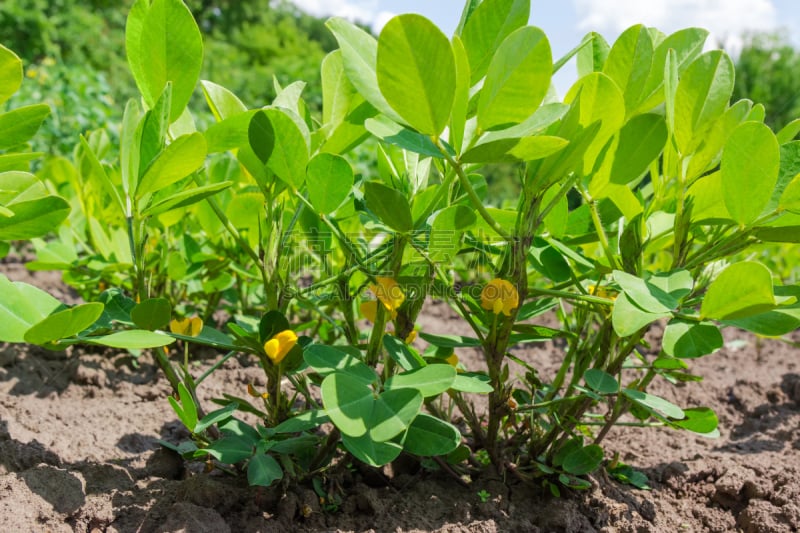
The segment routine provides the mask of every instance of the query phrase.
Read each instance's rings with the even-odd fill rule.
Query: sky
[[[741,48],[743,35],[748,32],[761,31],[783,31],[795,46],[800,47],[800,1],[796,0],[563,0],[559,1],[531,0],[531,24],[542,28],[549,38],[555,59],[562,56],[579,43],[583,35],[590,31],[600,32],[610,44],[627,27],[639,23],[655,27],[668,34],[683,27],[700,26],[710,30],[709,46],[717,47],[721,44],[734,56]],[[304,10],[317,16],[340,16],[369,24],[377,34],[386,22],[396,14],[412,12],[422,14],[437,24],[447,35],[451,35],[458,23],[464,2],[460,0],[291,0]],[[562,94],[571,83],[572,71],[561,73],[554,81]]]

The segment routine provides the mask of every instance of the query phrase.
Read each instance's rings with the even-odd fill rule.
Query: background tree
[[[123,53],[125,20],[133,0],[15,0],[11,2],[0,1],[0,43],[17,52],[23,60],[28,78],[14,100],[16,105],[42,102],[49,103],[53,112],[35,140],[35,150],[55,154],[70,153],[80,133],[110,124],[112,132],[120,120],[125,100],[138,94]],[[308,15],[287,0],[188,0],[188,4],[204,34],[205,48],[203,79],[210,79],[232,90],[251,108],[271,103],[275,95],[274,77],[283,86],[297,80],[307,81],[304,98],[314,112],[322,106],[319,65],[323,56],[338,46],[324,24],[325,20]]]
[[[800,114],[800,52],[791,45],[785,35],[772,33],[750,35],[746,37],[744,46],[736,63],[736,75],[733,99],[747,98],[764,104],[766,109],[766,117],[765,122],[777,131]]]

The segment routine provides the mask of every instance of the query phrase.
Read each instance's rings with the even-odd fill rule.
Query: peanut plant
[[[252,485],[320,479],[337,467],[342,452],[373,467],[390,463],[402,453],[436,460],[452,472],[467,471],[469,458],[484,455],[495,470],[551,489],[589,487],[584,476],[604,466],[603,441],[616,425],[663,426],[710,436],[717,433],[718,417],[706,406],[678,406],[646,391],[653,381],[700,381],[690,370],[691,360],[712,354],[723,346],[721,329],[730,326],[777,338],[800,327],[799,287],[780,285],[768,267],[747,257],[756,245],[800,242],[800,121],[775,134],[763,123],[764,107],[747,100],[731,102],[735,70],[722,50],[703,52],[707,31],[691,27],[669,35],[637,24],[611,44],[593,32],[564,57],[554,59],[546,34],[529,24],[528,0],[469,0],[452,38],[419,14],[391,18],[377,38],[341,18],[326,23],[341,47],[322,61],[323,106],[320,116],[303,101],[303,81],[276,88],[278,96],[266,106],[250,108],[224,87],[198,78],[203,59],[202,37],[189,11],[180,0],[138,0],[127,18],[126,55],[141,97],[126,104],[118,150],[109,150],[109,137],[101,128],[80,138],[73,160],[43,165],[38,177],[9,170],[1,174],[0,227],[2,240],[32,239],[38,258],[28,267],[56,269],[90,302],[67,307],[37,288],[0,277],[6,305],[0,306],[0,340],[61,349],[74,344],[93,344],[133,351],[150,349],[176,393],[168,401],[193,438],[173,448],[185,457],[242,467]],[[206,414],[195,393],[204,380],[232,356],[252,358],[265,371],[265,390],[230,391]],[[443,300],[473,333],[466,336],[428,329],[423,314],[432,299]],[[555,375],[544,375],[524,346],[558,339],[565,352]],[[511,165],[519,192],[511,202],[488,196],[487,177],[498,164]],[[0,99],[16,91],[22,74],[12,53],[2,48]],[[552,75],[576,56],[579,78],[562,99],[552,86]],[[200,375],[189,361],[198,344],[220,350],[219,359]],[[605,465],[616,478],[639,485],[645,483],[630,468],[613,460]],[[457,354],[466,348],[480,351],[482,367],[465,369]],[[27,164],[36,154],[10,152],[0,157],[0,166]],[[20,197],[30,193],[30,202],[51,202],[24,219]],[[0,148],[11,148],[25,137],[0,127]],[[664,326],[660,341],[651,346],[644,336],[657,323]],[[199,82],[208,110],[189,108]],[[214,119],[202,129],[193,117],[204,111]],[[486,408],[476,408],[476,395],[487,395]]]

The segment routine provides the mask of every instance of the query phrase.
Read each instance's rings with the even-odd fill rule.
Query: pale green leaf
[[[376,73],[379,87],[389,105],[411,126],[424,134],[438,136],[444,129],[449,119],[454,97],[456,82],[455,60],[449,40],[435,25],[423,16],[415,14],[407,14],[392,18],[382,29],[378,42],[376,61]]]
[[[780,171],[780,147],[773,133],[766,125],[756,122],[745,122],[738,126],[730,136],[723,150],[721,165],[721,177],[724,203],[728,211],[736,222],[743,226],[749,224],[755,220],[770,201]]]
[[[490,64],[478,103],[477,113],[478,125],[483,131],[498,126],[517,124],[529,118],[540,105],[549,88],[552,71],[552,56],[549,42],[542,30],[534,27],[523,27],[510,34],[499,47]]]

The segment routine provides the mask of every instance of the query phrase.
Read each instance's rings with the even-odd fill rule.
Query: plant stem
[[[469,197],[474,207],[489,226],[505,240],[511,242],[512,238],[493,218],[488,212],[470,183],[468,178],[459,162],[452,158],[441,143],[437,138],[436,143],[444,157],[455,171],[459,179],[459,183]]]

